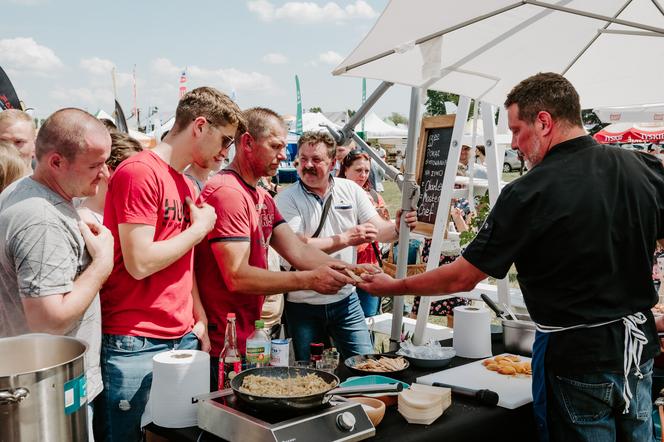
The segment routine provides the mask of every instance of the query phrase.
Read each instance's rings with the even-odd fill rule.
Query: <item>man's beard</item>
[[[317,172],[315,168],[303,168],[302,173],[304,174],[308,174],[313,176],[317,176]]]
[[[543,157],[542,150],[542,145],[539,139],[535,139],[530,150],[529,154],[523,156],[527,169],[531,169],[542,161]]]

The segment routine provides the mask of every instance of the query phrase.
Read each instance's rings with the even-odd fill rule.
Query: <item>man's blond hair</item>
[[[34,129],[34,123],[32,117],[24,111],[16,109],[8,109],[0,112],[0,128],[4,127],[16,122],[26,122],[31,123]]]

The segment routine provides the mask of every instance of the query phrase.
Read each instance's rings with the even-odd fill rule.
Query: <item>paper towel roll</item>
[[[453,346],[458,356],[468,358],[482,358],[492,356],[491,347],[491,333],[490,326],[491,316],[488,309],[469,306],[458,306],[454,308],[454,319]]]
[[[210,357],[208,353],[196,350],[172,350],[157,354],[153,358],[153,378],[150,395],[151,410],[154,423],[160,426],[170,428],[182,428],[197,425],[197,404],[192,402],[192,396],[209,393],[210,389],[209,379],[210,367]]]

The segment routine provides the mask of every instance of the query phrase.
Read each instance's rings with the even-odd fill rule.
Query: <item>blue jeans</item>
[[[357,287],[356,291],[364,314],[366,318],[370,317],[375,316],[379,313],[380,302],[382,298],[374,296],[367,292]]]
[[[292,337],[296,360],[308,360],[310,356],[309,344],[313,342],[329,342],[330,336],[341,355],[345,359],[353,355],[373,353],[373,348],[365,319],[357,294],[353,293],[346,298],[332,304],[318,305],[303,303],[285,302],[285,311],[289,332]]]
[[[199,344],[195,333],[191,332],[178,339],[162,339],[103,334],[101,348],[101,365],[104,388],[94,402],[94,429],[96,441],[127,442],[140,441],[142,437],[141,432],[141,419],[148,399],[151,386],[153,365],[152,358],[158,353],[173,349],[198,349]]]
[[[592,442],[617,441],[629,441],[640,442],[653,441],[653,424],[651,416],[651,396],[653,359],[640,366],[643,379],[636,378],[634,368],[627,379],[633,395],[628,414],[623,414],[625,403],[622,396],[622,388],[625,381],[623,373],[597,373],[565,377],[559,376],[547,369],[549,425],[550,440],[563,442],[584,441]]]

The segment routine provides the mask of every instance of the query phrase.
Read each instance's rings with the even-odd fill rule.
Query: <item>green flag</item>
[[[303,131],[302,122],[302,106],[300,88],[299,79],[297,75],[295,75],[296,89],[297,108],[296,113],[296,127],[295,132],[299,135],[301,135]]]
[[[366,100],[366,80],[364,77],[362,80],[362,104],[364,104]],[[361,134],[362,139],[366,140],[365,133],[365,121],[363,117],[361,124]]]

